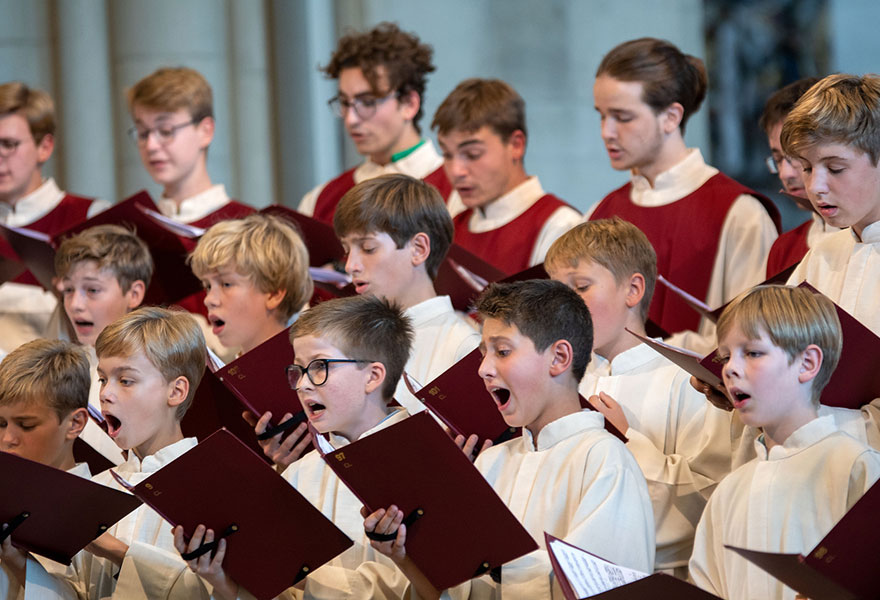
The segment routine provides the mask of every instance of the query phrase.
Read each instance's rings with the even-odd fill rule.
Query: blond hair
[[[176,416],[178,420],[183,417],[190,405],[206,367],[206,343],[200,328],[194,317],[185,311],[155,307],[142,307],[122,317],[105,328],[98,336],[95,347],[97,357],[129,357],[142,351],[152,365],[157,368],[167,383],[181,376],[189,381],[189,392],[184,402],[177,407]]]
[[[37,144],[47,135],[55,135],[56,125],[54,104],[50,96],[44,91],[30,88],[22,82],[9,82],[0,85],[0,115],[4,116],[14,113],[20,114],[26,119],[32,136]]]
[[[313,283],[308,271],[309,265],[308,251],[296,228],[292,223],[274,216],[256,213],[243,218],[221,221],[213,226],[203,235],[189,259],[194,274],[200,278],[224,268],[232,268],[238,273],[249,278],[262,293],[284,291],[285,295],[278,307],[279,321],[285,322],[308,302],[313,292]]]
[[[880,76],[873,74],[861,76],[846,74],[834,74],[826,77],[811,87],[800,99],[784,121],[780,138],[783,151],[786,155],[802,158],[805,149],[822,144],[840,144],[854,147],[868,155],[875,166],[880,158]]]
[[[180,66],[160,68],[138,82],[127,91],[129,110],[133,114],[136,105],[155,110],[170,112],[185,108],[196,123],[208,117],[213,117],[213,104],[212,89],[202,74],[190,68]]]
[[[583,260],[590,260],[604,267],[612,273],[618,285],[637,273],[643,276],[645,283],[644,294],[639,306],[640,318],[646,321],[657,277],[657,262],[655,250],[643,232],[634,225],[618,217],[585,222],[571,229],[555,241],[547,252],[545,263],[548,272],[568,266],[574,268]]]
[[[423,232],[429,237],[430,252],[425,262],[426,272],[431,279],[435,278],[452,242],[454,229],[451,217],[437,189],[421,180],[402,174],[387,174],[367,180],[356,185],[344,195],[337,206],[334,216],[334,228],[337,236],[341,238],[353,232],[372,233],[387,233],[395,243],[398,249],[403,248],[416,234]]]
[[[108,270],[116,279],[125,294],[134,282],[141,281],[148,287],[152,276],[154,266],[151,254],[146,244],[131,231],[119,225],[99,225],[87,229],[63,241],[55,256],[55,275],[62,278],[68,276],[74,266],[85,261],[95,261],[99,270]]]
[[[84,349],[70,342],[58,340],[38,339],[19,346],[0,362],[0,406],[21,402],[35,403],[42,400],[57,413],[60,422],[75,410],[87,407],[91,381],[89,360]]]
[[[289,336],[292,344],[296,338],[311,336],[328,340],[350,358],[381,363],[385,366],[386,374],[381,390],[384,399],[391,400],[410,355],[414,335],[411,320],[405,316],[401,307],[387,300],[368,295],[334,299],[323,302],[304,312],[291,327]]]
[[[804,288],[769,285],[755,287],[738,297],[727,306],[717,321],[717,337],[719,342],[736,326],[749,339],[758,339],[764,331],[774,344],[787,354],[790,363],[811,344],[818,346],[822,352],[822,362],[819,372],[812,382],[813,400],[817,404],[822,391],[829,381],[838,362],[842,347],[842,331],[834,304],[829,298]]]

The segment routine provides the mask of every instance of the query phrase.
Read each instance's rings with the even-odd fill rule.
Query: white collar
[[[783,444],[776,445],[768,451],[765,442],[765,437],[762,432],[755,441],[756,452],[759,460],[780,460],[798,453],[839,430],[835,424],[832,414],[813,419],[790,434]]]
[[[181,201],[179,208],[174,200],[168,198],[163,195],[158,202],[159,211],[164,215],[182,223],[191,223],[203,218],[225,206],[230,200],[223,184],[216,184],[204,191]]]
[[[189,450],[195,447],[198,443],[197,438],[192,437],[185,438],[162,448],[154,454],[147,456],[141,461],[133,451],[129,451],[127,461],[118,467],[117,471],[131,483],[136,483],[132,480],[142,478],[131,478],[132,475],[153,473],[174,460]]]
[[[530,176],[523,182],[505,194],[499,197],[481,209],[474,209],[468,224],[469,231],[477,233],[493,230],[505,225],[521,215],[538,201],[545,193],[538,178],[534,176]]]
[[[449,313],[455,313],[449,295],[443,295],[430,298],[408,308],[404,311],[405,315],[411,319],[414,328],[418,329],[420,325],[425,323],[442,314]]]
[[[592,354],[588,372],[593,375],[600,376],[618,375],[629,372],[657,359],[660,355],[646,344],[640,342],[639,344],[619,354],[610,362],[594,353]]]
[[[408,155],[396,161],[390,162],[385,165],[380,165],[368,158],[356,169],[355,176],[356,184],[383,174],[399,173],[408,175],[420,179],[425,177],[442,166],[443,160],[430,139],[428,139]]]
[[[405,408],[399,407],[393,407],[390,411],[381,421],[363,433],[356,439],[362,439],[367,436],[384,429],[408,417],[409,415]],[[329,438],[330,443],[336,450],[347,445],[352,442],[340,434],[330,433]]]
[[[37,189],[19,199],[13,208],[1,202],[7,213],[2,217],[6,225],[14,227],[22,227],[30,224],[40,219],[56,208],[66,194],[58,188],[54,178],[48,178]]]
[[[566,415],[546,425],[539,433],[536,449],[531,432],[527,428],[523,428],[521,442],[528,452],[542,451],[550,448],[559,442],[570,437],[591,429],[604,429],[604,417],[600,412],[587,409],[583,409],[577,412]]]
[[[655,178],[653,188],[644,176],[633,174],[631,178],[632,183],[631,198],[634,203],[641,206],[662,206],[676,201],[692,193],[702,186],[709,179],[718,173],[717,169],[706,164],[699,149],[689,149],[684,159],[666,171],[661,173]]]
[[[861,237],[861,241],[858,240],[854,231],[850,230],[853,237],[856,241],[856,243],[872,244],[880,242],[880,221],[872,223],[863,229]]]

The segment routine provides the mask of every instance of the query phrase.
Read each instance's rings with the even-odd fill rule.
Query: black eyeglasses
[[[133,127],[128,130],[128,133],[133,142],[138,145],[146,145],[151,134],[155,133],[160,144],[164,146],[172,142],[178,130],[188,126],[198,124],[201,120],[193,119],[189,121],[175,125],[162,125],[155,127],[142,129],[137,127]]]
[[[314,386],[320,386],[325,384],[328,378],[329,368],[329,363],[369,363],[375,361],[359,359],[344,359],[321,358],[312,360],[306,367],[293,364],[287,366],[285,370],[290,388],[297,391],[301,386],[304,376],[307,376]]]
[[[16,151],[19,146],[23,143],[22,140],[15,139],[11,138],[0,138],[0,157],[5,158],[12,156]]]
[[[791,167],[797,167],[796,159],[792,159],[786,156],[782,157],[778,160],[772,155],[765,158],[765,164],[771,174],[778,175],[780,163],[783,161],[787,162]]]
[[[341,95],[337,95],[329,100],[328,104],[333,112],[340,118],[344,118],[349,110],[353,108],[358,117],[363,120],[367,120],[374,116],[377,110],[378,106],[398,93],[393,90],[384,96],[379,98],[369,95],[363,95],[350,99]]]

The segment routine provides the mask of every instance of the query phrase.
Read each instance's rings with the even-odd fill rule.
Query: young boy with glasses
[[[773,244],[767,258],[766,277],[771,277],[800,261],[808,250],[827,235],[840,230],[824,222],[821,216],[810,207],[804,185],[802,166],[796,159],[783,155],[780,138],[783,122],[801,96],[820,79],[816,78],[805,78],[787,85],[776,92],[767,100],[759,124],[767,136],[771,154],[767,159],[767,166],[771,173],[778,176],[785,192],[803,199],[803,203],[797,202],[798,208],[810,211],[811,218],[799,226],[780,235]]]
[[[30,88],[22,82],[0,83],[0,222],[13,227],[22,227],[54,235],[94,215],[109,206],[108,202],[64,193],[52,178],[43,179],[42,169],[54,150],[56,125],[53,101],[46,92]],[[10,351],[21,344],[45,334],[51,316],[57,305],[57,299],[51,292],[42,290],[28,271],[0,287],[0,354]],[[15,259],[15,253],[4,240],[0,238],[0,256]]]
[[[413,336],[412,324],[397,305],[373,296],[355,296],[323,302],[305,312],[291,327],[290,337],[295,353],[295,363],[287,368],[288,381],[297,393],[310,422],[320,433],[327,434],[331,445],[338,449],[401,421],[409,415],[404,408],[389,406],[409,355]],[[373,550],[364,532],[360,501],[336,476],[316,450],[288,467],[282,475],[356,543],[324,566],[315,570],[287,597],[334,598],[401,598],[407,581],[392,562]],[[214,598],[251,598],[224,574],[221,564],[226,540],[221,540],[215,561],[208,556],[190,562],[190,567],[213,585]],[[178,527],[175,531],[175,545],[183,553],[188,548]],[[196,535],[189,541],[192,548],[201,543],[201,535]]]
[[[401,173],[422,179],[433,185],[447,198],[451,189],[442,168],[442,160],[430,140],[421,137],[419,123],[427,74],[436,70],[432,62],[433,48],[420,42],[415,35],[401,31],[394,23],[383,23],[368,32],[348,34],[340,39],[330,61],[322,70],[329,77],[338,80],[338,93],[329,103],[343,121],[346,131],[366,162],[313,189],[304,196],[297,210],[331,225],[338,201],[354,185],[382,174]]]
[[[243,217],[253,212],[252,207],[230,200],[223,185],[212,183],[206,167],[207,152],[214,135],[215,122],[213,114],[212,90],[203,76],[195,70],[184,67],[161,68],[135,84],[127,93],[127,101],[134,125],[128,132],[138,148],[142,164],[155,182],[163,186],[163,193],[158,205],[162,213],[180,222],[207,228],[223,219]]]

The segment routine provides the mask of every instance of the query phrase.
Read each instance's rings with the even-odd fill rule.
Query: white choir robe
[[[796,592],[744,558],[724,548],[725,544],[753,550],[780,553],[808,553],[823,538],[880,476],[880,454],[838,429],[830,415],[813,419],[791,434],[784,443],[767,451],[761,436],[756,442],[757,458],[739,468],[722,481],[710,499],[697,529],[693,554],[689,566],[690,576],[699,587],[728,600],[794,600]]]
[[[689,383],[689,375],[645,344],[639,344],[615,357],[610,363],[601,357],[594,355],[579,388],[580,393],[587,398],[600,392],[606,392],[621,405],[629,426],[625,434],[629,441],[626,446],[633,454],[647,481],[655,516],[657,552],[654,570],[686,566],[691,553],[695,529],[707,500],[717,484],[731,469],[730,414],[711,405],[702,393],[697,392]]]
[[[597,412],[585,410],[558,419],[545,426],[538,436],[536,450],[531,434],[524,428],[523,436],[480,452],[475,465],[538,544],[540,549],[503,565],[500,589],[485,575],[444,592],[444,598],[494,598],[499,592],[503,598],[563,598],[560,587],[553,576],[544,540],[544,531],[620,565],[647,572],[653,570],[655,547],[653,515],[645,481],[632,455],[618,439],[604,430],[604,417]]]
[[[403,312],[411,319],[414,332],[413,347],[405,368],[406,372],[420,384],[425,385],[441,374],[477,347],[480,342],[480,334],[460,315],[454,310],[449,297],[444,295],[435,297],[408,308]],[[411,415],[425,410],[424,405],[409,392],[402,377],[395,392],[395,398]]]
[[[109,529],[109,533],[130,546],[120,569],[110,561],[83,551],[76,555],[71,566],[67,567],[42,558],[28,558],[24,600],[98,599],[140,600],[171,599],[188,600],[208,597],[208,591],[201,580],[189,570],[186,564],[174,548],[170,524],[148,506],[142,505]],[[196,438],[186,438],[164,448],[141,461],[131,451],[127,461],[115,469],[125,480],[134,485],[145,479],[196,445]],[[93,481],[115,488],[122,489],[107,471],[94,477]]]

